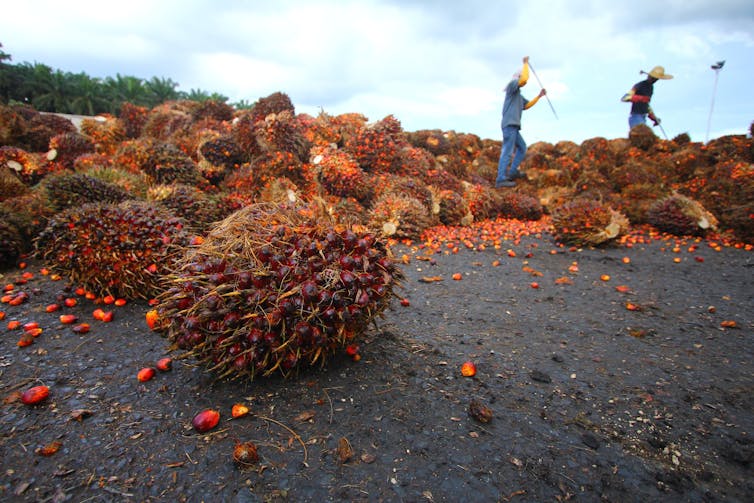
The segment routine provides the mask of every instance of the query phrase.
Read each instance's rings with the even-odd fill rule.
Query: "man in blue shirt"
[[[660,66],[655,66],[647,75],[646,79],[634,85],[632,89],[622,97],[622,102],[631,102],[632,105],[629,117],[629,129],[639,124],[645,124],[647,116],[652,120],[655,126],[659,125],[661,121],[654,114],[649,104],[653,93],[653,87],[654,83],[661,79],[664,80],[672,79],[673,76],[665,73],[664,67]]]
[[[514,74],[512,79],[505,88],[506,95],[503,106],[501,124],[503,136],[503,141],[496,179],[496,188],[505,187],[512,187],[516,185],[514,180],[520,176],[518,168],[524,157],[527,147],[520,133],[522,111],[530,108],[546,93],[545,89],[541,89],[538,95],[530,101],[525,99],[521,94],[520,89],[527,83],[529,76],[528,55],[523,60],[523,67],[521,71]]]

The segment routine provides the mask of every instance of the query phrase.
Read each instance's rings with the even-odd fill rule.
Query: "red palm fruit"
[[[34,337],[28,333],[24,333],[20,338],[16,345],[19,347],[25,347],[30,345],[33,343]]]
[[[13,321],[9,321],[7,325],[8,330],[13,330],[17,329],[21,326],[21,322],[16,320],[11,320]]]
[[[71,324],[75,323],[78,319],[76,315],[70,314],[63,314],[65,315],[60,315],[59,319],[62,324]]]
[[[158,312],[156,309],[152,309],[146,313],[146,322],[148,326],[151,330],[155,330],[156,325],[159,318]]]
[[[42,333],[43,329],[39,327],[28,330],[24,330],[24,334],[32,337],[37,337]]]
[[[238,418],[243,417],[249,414],[250,410],[246,405],[240,404],[234,404],[232,407],[231,414],[233,418]]]
[[[14,297],[13,295],[9,294],[0,297],[0,302],[5,303],[9,303]]]
[[[115,298],[111,295],[108,295],[103,298],[103,302],[108,305],[113,303],[115,302]]]
[[[200,433],[206,432],[216,427],[220,419],[220,415],[218,411],[211,409],[207,409],[200,412],[193,418],[192,423],[195,430]]]
[[[83,334],[88,333],[90,330],[90,325],[87,323],[82,323],[77,325],[72,328],[73,332]]]
[[[146,382],[152,379],[155,374],[155,372],[154,368],[148,367],[144,368],[142,368],[137,374],[137,379],[141,382]]]
[[[94,319],[101,321],[102,321],[103,317],[104,317],[105,313],[102,309],[98,308],[99,309],[95,309],[92,314]]]
[[[124,306],[127,302],[126,299],[120,298],[119,298],[115,300],[114,303],[116,306],[120,307]]]
[[[15,285],[11,283],[12,284],[6,284],[3,288],[3,292],[7,292],[12,291],[15,287]]]
[[[21,396],[21,400],[24,404],[31,405],[36,404],[46,399],[49,395],[49,387],[42,385],[30,388],[23,392]]]
[[[407,307],[410,306],[410,300],[406,298],[402,298],[400,301],[401,306]]]
[[[157,369],[161,371],[170,371],[172,368],[172,359],[170,358],[166,357],[158,360],[156,364]]]
[[[2,311],[0,311],[0,320],[1,320],[5,319],[6,315],[6,313]]]
[[[66,298],[64,301],[65,306],[69,307],[73,307],[77,305],[77,300],[74,298]]]
[[[86,294],[86,290],[82,287],[78,287],[75,291],[76,295],[83,296]]]
[[[48,306],[47,304],[45,311],[49,313],[54,312],[60,309],[60,305],[58,304],[49,304]]]
[[[475,376],[476,372],[476,367],[474,363],[470,361],[467,361],[462,364],[461,369],[461,374],[466,377],[471,377]]]
[[[23,330],[26,331],[27,331],[38,328],[39,326],[40,325],[36,322],[29,322],[23,325]]]
[[[104,313],[101,320],[102,321],[107,323],[112,321],[114,317],[114,315],[112,311],[108,311]]]

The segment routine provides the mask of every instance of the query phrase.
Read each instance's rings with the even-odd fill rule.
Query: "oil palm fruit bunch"
[[[76,126],[69,120],[64,117],[54,114],[44,114],[35,112],[33,116],[28,121],[28,130],[25,139],[25,143],[29,145],[29,150],[33,152],[44,152],[48,151],[50,142],[54,136],[65,133],[77,133]]]
[[[631,145],[642,150],[647,151],[653,146],[654,146],[658,139],[650,127],[644,124],[640,124],[631,128],[629,135],[629,140]]]
[[[407,139],[410,144],[416,147],[422,148],[427,150],[435,156],[444,155],[449,153],[451,149],[451,145],[450,142],[443,131],[439,130],[420,130],[407,134]]]
[[[154,142],[146,145],[147,151],[147,155],[142,167],[143,171],[147,174],[153,183],[158,184],[183,183],[196,185],[200,177],[198,167],[191,158],[172,143],[162,142]]]
[[[111,168],[113,165],[112,156],[99,153],[86,153],[77,157],[74,161],[73,170],[77,172],[88,172],[92,170],[104,168]]]
[[[436,160],[433,154],[427,150],[423,148],[408,145],[400,148],[393,163],[393,172],[400,176],[406,176],[416,178],[420,178],[427,172],[436,167]]]
[[[344,138],[343,148],[355,158],[361,168],[370,173],[380,173],[391,172],[394,162],[400,149],[406,145],[405,137],[399,122],[390,115],[383,119],[356,131],[354,135]]]
[[[13,107],[0,103],[0,146],[13,145],[22,145],[24,136],[28,133],[28,121]]]
[[[125,101],[121,106],[118,116],[124,126],[125,133],[127,138],[132,139],[138,138],[141,134],[144,126],[148,120],[149,112],[148,108],[136,105]]]
[[[104,203],[92,203],[70,208],[54,216],[35,241],[35,254],[53,271],[75,284],[102,296],[107,295],[129,299],[151,299],[162,291],[162,278],[172,267],[192,238],[185,228],[184,221],[163,208],[144,201],[126,201],[120,204]]]
[[[367,217],[367,223],[370,228],[379,229],[384,235],[400,239],[414,239],[419,237],[424,230],[438,222],[432,218],[429,210],[417,199],[406,195],[393,193],[387,193],[377,199],[369,210]]]
[[[555,209],[552,214],[552,225],[555,238],[560,242],[577,246],[595,246],[603,244],[615,239],[628,231],[629,223],[627,218],[607,205],[595,200],[583,198],[577,198]]]
[[[156,202],[165,207],[175,215],[185,220],[187,225],[198,232],[203,232],[213,223],[227,216],[222,209],[222,204],[214,197],[194,186],[182,184],[171,184],[169,185],[159,185],[149,188],[147,192],[147,200]]]
[[[319,169],[319,180],[325,190],[331,194],[342,197],[353,197],[362,202],[370,200],[373,190],[366,173],[358,164],[351,154],[342,149],[337,149],[330,146],[314,147],[310,150],[311,164]]]
[[[524,193],[506,191],[500,194],[496,201],[498,205],[497,210],[497,215],[507,218],[513,218],[528,221],[536,221],[542,218],[544,212],[542,204],[539,199]]]
[[[38,154],[28,152],[23,149],[12,146],[2,146],[0,149],[0,169],[9,170],[15,173],[16,176],[27,185],[32,186],[42,179],[46,173],[40,165],[43,161]]]
[[[303,367],[325,364],[327,359],[346,346],[354,343],[387,307],[402,276],[384,243],[368,233],[332,225],[302,206],[259,203],[245,207],[215,225],[201,244],[189,250],[167,279],[169,287],[158,299],[157,310],[159,328],[176,349],[180,349],[220,376],[251,379],[279,372],[286,376]]]
[[[258,150],[252,150],[252,154],[282,152],[291,154],[301,161],[308,160],[309,144],[304,136],[302,128],[292,111],[285,110],[280,112],[270,114],[255,123],[254,134]]]
[[[451,190],[461,193],[463,192],[463,182],[457,177],[440,166],[438,168],[429,170],[419,175],[420,179],[429,186],[433,186],[437,188]]]
[[[93,142],[83,135],[77,132],[69,132],[56,135],[51,138],[49,144],[49,149],[47,153],[47,160],[56,162],[61,165],[66,169],[73,170],[75,159],[79,156],[86,153],[92,153],[96,150]]]
[[[284,111],[288,111],[295,115],[295,108],[290,98],[287,94],[280,92],[275,92],[265,97],[259,98],[254,104],[251,109],[251,119],[253,123],[263,119],[271,114],[276,114]]]
[[[176,108],[172,108],[172,104],[163,104],[162,106],[156,107],[151,110],[142,129],[142,135],[163,142],[169,141],[176,136],[186,133],[190,128],[193,121],[192,116],[186,111]]]
[[[151,149],[158,141],[145,137],[139,138],[122,142],[117,150],[111,159],[114,166],[135,173],[145,173],[144,169],[149,159]]]
[[[647,222],[658,229],[658,230],[679,236],[685,236],[689,235],[700,236],[717,227],[718,220],[698,202],[692,199],[677,193],[674,193],[656,202],[648,209]]]
[[[19,196],[29,191],[29,187],[21,181],[20,177],[16,175],[14,170],[8,166],[7,161],[4,163],[0,160],[0,201],[10,198]],[[2,157],[2,152],[0,149],[0,158]]]
[[[438,216],[441,223],[448,226],[469,225],[473,222],[473,216],[470,211],[468,204],[462,195],[457,192],[445,189],[437,191],[437,200],[439,204],[439,211]]]
[[[467,202],[469,209],[476,221],[494,218],[500,213],[500,193],[494,189],[487,185],[477,183],[473,184],[468,182],[464,184],[464,198]],[[516,194],[518,193],[505,192],[509,194]]]
[[[17,196],[5,199],[0,202],[0,212],[5,211],[10,212],[11,216],[7,219],[13,222],[20,233],[24,243],[23,250],[25,252],[31,249],[32,241],[45,227],[49,218],[54,215],[55,211],[50,207],[49,202],[43,193],[43,190],[37,185],[29,191]]]
[[[95,118],[86,118],[81,121],[80,129],[83,135],[93,142],[96,152],[106,155],[112,155],[117,149],[120,143],[127,139],[125,125],[121,120],[112,116],[106,116]]]
[[[245,163],[249,161],[249,156],[244,153],[241,148],[231,135],[222,135],[205,140],[198,146],[199,169],[202,176],[215,186],[219,185],[220,183],[231,170],[237,169]]]
[[[232,106],[222,101],[211,99],[200,102],[198,107],[191,112],[195,122],[205,119],[210,119],[216,121],[231,121],[233,118],[234,110]]]
[[[418,200],[429,210],[431,214],[437,214],[439,211],[439,207],[435,199],[432,189],[419,179],[413,177],[390,174],[385,174],[374,179],[373,183],[375,190],[375,196],[380,197],[384,194],[390,193],[407,195]]]
[[[83,173],[61,173],[47,176],[41,183],[50,204],[57,212],[76,205],[99,202],[108,203],[118,203],[130,198],[130,194],[120,186],[106,182]]]
[[[616,209],[627,216],[632,224],[643,224],[647,223],[647,215],[649,210],[655,202],[669,195],[671,190],[660,184],[652,183],[630,184],[621,190],[619,196],[616,201]]]
[[[277,178],[285,177],[298,184],[305,182],[305,174],[302,163],[294,153],[279,150],[263,153],[255,157],[252,162],[252,175],[257,184],[260,186]]]
[[[0,207],[0,268],[4,269],[15,266],[18,259],[23,251],[24,245],[24,241],[20,232],[10,212]]]

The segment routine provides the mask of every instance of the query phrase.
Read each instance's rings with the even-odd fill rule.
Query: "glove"
[[[650,101],[650,97],[636,94],[635,93],[632,97],[631,95],[630,101],[636,103],[649,103]]]
[[[659,125],[660,125],[661,121],[658,117],[656,117],[653,115],[649,115],[649,117],[653,122],[655,127]]]

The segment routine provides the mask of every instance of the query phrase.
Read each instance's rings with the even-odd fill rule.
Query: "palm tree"
[[[73,113],[84,115],[93,115],[104,112],[111,112],[111,106],[112,102],[106,97],[105,89],[99,78],[92,78],[83,73],[71,75],[71,80],[72,92],[74,96],[70,104],[70,108]]]
[[[148,104],[148,93],[143,80],[132,76],[123,76],[117,73],[115,78],[111,77],[106,78],[104,84],[108,96],[112,103],[113,110],[119,110],[123,102],[128,102],[136,105],[143,106]]]
[[[6,64],[5,61],[9,61],[12,59],[10,55],[6,53],[2,50],[2,43],[0,43],[0,102],[5,103],[9,101],[13,78],[12,80],[11,66]]]
[[[251,109],[254,105],[254,103],[244,99],[243,99],[235,103],[232,103],[231,106],[232,106],[238,110],[244,110]]]
[[[179,99],[181,95],[176,89],[179,84],[169,79],[164,78],[152,77],[145,85],[148,97],[148,102],[147,106],[153,107],[164,102]]]
[[[34,68],[32,85],[34,94],[32,99],[32,103],[37,110],[43,111],[65,113],[70,113],[70,103],[73,97],[71,92],[70,79],[65,73],[60,70],[53,71],[49,66],[39,63],[35,63]]]

